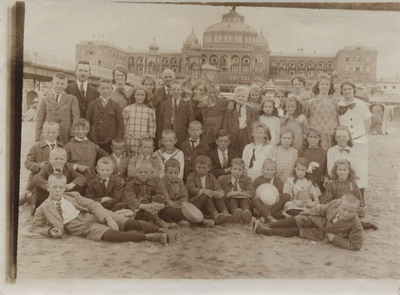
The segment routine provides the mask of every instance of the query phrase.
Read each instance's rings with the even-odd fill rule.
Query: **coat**
[[[42,234],[44,236],[50,237],[49,233],[49,229],[54,228],[60,229],[64,235],[64,227],[63,220],[58,211],[52,199],[48,197],[37,209],[34,218],[32,226],[30,228],[30,232]],[[110,212],[102,207],[100,203],[94,201],[83,197],[77,192],[69,192],[64,194],[64,198],[73,204],[76,208],[82,212],[88,212],[94,215],[100,223],[104,223],[107,216],[108,218]]]
[[[110,143],[113,139],[118,138],[122,140],[124,137],[124,124],[122,116],[122,111],[117,103],[110,99],[104,108],[100,98],[98,98],[91,102],[88,108],[86,118],[90,125],[90,131],[88,135],[89,139],[95,143],[99,145],[104,145]]]
[[[62,93],[61,97],[58,103],[56,102],[54,92],[49,95],[44,97],[39,105],[37,114],[36,129],[36,141],[39,141],[41,136],[43,125],[45,121],[52,122],[58,122],[60,129],[59,140],[64,144],[68,143],[69,139],[73,134],[71,128],[73,121],[80,118],[79,107],[77,99],[72,95],[66,93]]]
[[[203,124],[203,130],[202,139],[208,144],[215,142],[217,138],[217,133],[222,127],[225,115],[229,101],[224,98],[218,98],[214,106],[209,106],[209,101],[207,100],[203,102],[199,103],[198,107],[201,111]]]
[[[118,164],[113,153],[112,155],[111,153],[110,158],[113,162],[115,169],[113,173],[114,175],[118,176],[123,179],[125,179],[127,176],[128,172],[128,165],[130,160],[128,156],[122,155],[119,165]]]
[[[64,147],[67,152],[68,158],[68,162],[75,164],[83,165],[87,166],[91,168],[95,168],[98,159],[102,157],[106,157],[110,155],[102,149],[97,145],[89,140],[82,142],[78,141],[73,137],[68,144]]]
[[[78,102],[80,115],[80,118],[86,118],[86,113],[89,106],[92,101],[99,97],[99,93],[96,88],[92,86],[88,83],[87,92],[86,90],[85,98],[83,98],[80,89],[79,90],[76,80],[74,83],[68,84],[65,90],[65,92],[72,95],[76,97]]]
[[[187,178],[186,183],[187,191],[188,189],[189,202],[193,203],[195,201],[200,197],[200,191],[202,188],[201,180],[199,176],[198,177],[197,172],[192,172]],[[205,188],[214,191],[218,191],[223,192],[223,190],[220,185],[216,178],[211,174],[207,172],[205,184]]]
[[[172,97],[171,96],[171,95],[166,93],[165,88],[164,86],[161,86],[154,91],[154,96],[160,101],[161,105],[162,103]]]
[[[101,199],[106,196],[112,198],[113,200],[102,203],[102,206],[107,209],[111,209],[118,203],[122,202],[123,194],[123,183],[121,178],[111,175],[108,182],[106,189],[104,191],[102,186],[100,177],[98,176],[88,182],[87,187],[85,194],[85,197],[101,203]]]
[[[250,197],[248,198],[251,199],[255,197],[255,191],[251,178],[245,175],[243,175],[239,178],[238,183],[243,193],[247,193]],[[223,175],[218,178],[218,181],[225,193],[231,192],[233,188],[234,183],[232,183],[232,175]]]
[[[187,137],[188,129],[190,122],[194,121],[194,114],[192,106],[190,102],[186,102],[181,98],[177,107],[175,121],[172,125],[173,111],[173,104],[172,99],[168,99],[167,101],[163,102],[161,106],[159,115],[157,118],[157,133],[156,138],[161,140],[161,135],[163,130],[170,129],[175,130],[176,134],[178,142],[177,141],[178,147]]]
[[[222,175],[226,175],[227,174],[224,170],[220,161],[218,153],[218,148],[209,152],[208,155],[210,158],[212,162],[212,167],[210,172],[217,178]],[[237,152],[233,150],[228,148],[227,150],[228,166],[229,167],[231,166],[231,162],[234,158],[238,158]],[[231,172],[227,173],[230,174],[230,173]]]
[[[136,177],[133,177],[128,183],[127,181],[124,191],[124,201],[125,207],[130,208],[128,209],[134,210],[138,209],[140,204],[144,204],[151,203],[153,197],[156,193],[156,188],[159,178],[150,178],[144,183]]]
[[[184,153],[184,161],[185,165],[184,172],[184,179],[191,173],[195,171],[195,164],[196,158],[200,155],[205,155],[209,152],[209,148],[208,144],[201,140],[200,141],[198,145],[193,148],[190,142],[189,143],[190,138],[189,138],[182,142],[180,146],[180,150]]]
[[[227,130],[230,139],[233,144],[234,142],[235,144],[239,129],[239,113],[236,107],[236,102],[232,110],[227,110],[223,121],[223,125],[222,129]],[[253,142],[252,131],[252,125],[254,122],[259,120],[259,110],[253,107],[246,104],[246,114],[247,118],[246,122],[248,142]]]
[[[39,142],[33,145],[30,150],[28,154],[24,163],[25,168],[31,171],[28,182],[27,188],[25,189],[30,190],[33,188],[32,185],[33,178],[40,170],[40,163],[42,162],[49,161],[50,152],[50,148],[44,139]],[[57,147],[63,147],[64,145],[62,142],[56,141]]]
[[[332,244],[341,248],[352,250],[360,250],[362,246],[364,238],[363,228],[359,218],[356,214],[351,220],[340,220],[333,224],[332,221],[339,212],[338,208],[341,200],[335,200],[328,204],[315,206],[302,212],[299,216],[295,217],[299,228],[302,228],[302,218],[307,217],[320,229],[325,232],[335,234]],[[301,237],[301,230],[300,235]]]

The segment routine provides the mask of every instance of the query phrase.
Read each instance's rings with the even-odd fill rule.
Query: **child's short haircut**
[[[202,126],[201,122],[195,120],[195,121],[190,122],[189,127],[190,129],[191,127],[194,128],[198,127],[202,129],[203,126]]]
[[[349,139],[347,144],[349,147],[353,147],[354,145],[352,139],[352,137],[350,131],[348,127],[344,125],[338,125],[334,130],[334,132],[332,136],[332,146],[333,146],[337,145],[336,136],[336,132],[340,130],[345,131],[347,131]]]
[[[59,172],[58,172],[51,174],[48,179],[48,183],[52,182],[54,180],[64,180],[65,184],[67,183],[67,177],[63,174]]]
[[[115,73],[117,70],[121,72],[125,75],[125,82],[128,76],[128,71],[126,67],[120,64],[118,64],[113,68],[112,73],[113,79],[115,79]]]
[[[195,164],[196,165],[204,164],[209,166],[210,168],[211,166],[211,159],[207,156],[203,155],[199,155],[196,159]]]
[[[112,160],[108,157],[103,157],[99,159],[97,163],[97,167],[99,167],[100,164],[109,165],[111,165],[114,169],[114,164]]]
[[[116,139],[113,139],[111,143],[113,144],[111,145],[123,145],[121,144],[125,145],[125,141],[119,138],[114,138]]]
[[[178,168],[180,172],[180,163],[177,159],[173,158],[168,159],[165,163],[165,171],[166,169],[166,172],[169,167],[174,168]]]
[[[47,121],[45,122],[44,122],[43,126],[43,130],[48,127],[50,127],[57,126],[59,129],[59,124],[57,122],[51,121]]]
[[[249,94],[249,88],[246,86],[238,86],[234,89],[234,93],[235,95],[239,92],[245,92],[247,97]]]
[[[151,171],[153,170],[153,166],[151,162],[149,160],[145,160],[139,159],[137,162],[136,167],[136,171],[140,171],[138,170],[145,168],[150,170]]]
[[[67,75],[65,73],[61,72],[56,72],[53,76],[53,80],[55,76],[56,77],[63,80],[67,80]]]
[[[170,85],[171,85],[172,88],[172,85],[180,85],[182,89],[182,83],[178,80],[173,80]]]
[[[112,84],[112,81],[109,79],[103,78],[99,80],[98,85],[100,85],[102,83]]]
[[[266,124],[260,121],[255,121],[254,123],[253,121],[252,127],[252,131],[253,133],[256,129],[261,128],[263,129],[267,137],[267,141],[270,141],[271,137],[271,134],[269,129]]]
[[[287,114],[286,107],[287,102],[291,101],[296,103],[296,107],[294,112],[292,116],[295,118],[299,117],[302,113],[302,107],[300,103],[296,98],[297,97],[290,97],[286,99],[285,98],[283,105],[284,112],[285,116]]]
[[[304,88],[306,85],[306,81],[305,77],[298,75],[296,76],[291,79],[291,84],[292,86],[295,79],[296,81],[296,79],[303,84]]]
[[[290,133],[292,136],[292,143],[294,142],[295,136],[294,132],[289,128],[287,127],[282,127],[280,130],[280,138],[285,134]],[[279,144],[281,140],[279,138]]]
[[[219,137],[223,137],[227,136],[229,140],[229,132],[228,134],[227,130],[223,129],[220,129],[219,131],[218,129],[217,136],[216,138],[219,139]]]
[[[140,142],[140,146],[141,148],[144,143],[149,143],[150,141],[153,145],[154,147],[154,142],[153,138],[147,137],[145,137],[141,139]]]
[[[90,128],[90,124],[89,123],[86,119],[82,118],[78,118],[80,119],[75,120],[72,125],[72,130],[73,130],[77,127],[82,127],[90,129],[88,128]]]
[[[233,159],[232,159],[231,163],[231,167],[233,167],[233,165],[239,165],[243,167],[243,168],[245,167],[245,163],[243,159],[241,158],[235,158]]]
[[[58,147],[50,151],[50,157],[51,157],[55,154],[64,154],[66,158],[67,156],[68,155],[66,150],[64,148]]]
[[[270,164],[274,165],[275,169],[277,169],[277,165],[276,161],[272,160],[274,159],[266,158],[263,163],[263,167],[262,165],[263,168],[268,165]]]
[[[162,138],[166,137],[170,135],[174,135],[174,136],[176,140],[176,134],[174,130],[170,129],[165,129],[167,130],[163,130],[162,133]]]
[[[351,194],[345,194],[341,197],[340,201],[341,199],[340,203],[343,200],[348,202],[352,204],[357,204],[359,207],[360,201],[356,196],[355,196]]]

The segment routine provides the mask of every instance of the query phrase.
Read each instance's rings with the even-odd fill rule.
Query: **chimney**
[[[298,53],[303,53],[303,48],[298,48]]]

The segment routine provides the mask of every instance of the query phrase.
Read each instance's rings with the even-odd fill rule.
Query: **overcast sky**
[[[28,2],[26,3],[25,22],[25,48],[70,59],[75,59],[75,44],[82,40],[92,40],[94,35],[100,34],[100,39],[112,42],[120,47],[148,50],[154,36],[161,51],[166,50],[180,50],[184,39],[189,35],[193,27],[200,42],[205,29],[215,23],[221,22],[223,14],[228,13],[231,7],[215,7],[203,5],[122,4],[108,4],[85,1],[83,5],[75,2]],[[236,10],[245,17],[245,22],[258,30],[262,29],[272,51],[296,52],[298,48],[304,48],[304,52],[316,52],[335,55],[337,51],[347,45],[355,45],[372,46],[378,50],[378,78],[384,75],[394,75],[400,72],[400,12],[391,12],[328,10],[242,7],[238,6]]]

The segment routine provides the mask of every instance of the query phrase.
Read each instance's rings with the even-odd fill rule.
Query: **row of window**
[[[330,71],[328,72],[325,70],[313,71],[309,71],[297,70],[299,71],[293,70],[282,70],[272,69],[271,68],[270,73],[273,76],[278,76],[276,75],[283,76],[293,76],[298,75],[310,77],[318,77],[323,74],[330,73],[332,73]]]
[[[108,49],[108,54],[106,54],[107,52],[107,50],[104,51],[106,57],[110,57],[123,60],[124,62],[126,59],[126,55],[123,54],[116,51],[112,51],[111,49]],[[101,57],[103,53],[102,49],[98,49],[98,52],[97,49],[88,49],[87,52],[90,55],[97,55],[97,53],[99,57]],[[81,49],[81,56],[82,58],[85,54],[85,49]]]
[[[279,61],[272,60],[270,63],[271,68],[277,68],[279,64],[279,69],[288,69],[286,68],[292,69],[296,69],[296,62],[294,61],[287,62],[285,61]],[[325,66],[327,70],[333,70],[334,68],[334,63],[332,62],[328,62],[327,61],[326,66],[325,63],[321,61],[316,63],[310,60],[307,64],[307,68],[311,68],[312,69],[316,66],[317,69],[325,69]],[[297,68],[303,68],[303,70],[306,66],[306,62],[302,61],[297,62]]]
[[[384,84],[383,89],[387,89],[387,86],[385,85]],[[392,89],[395,90],[396,88],[396,86],[392,86]]]
[[[227,35],[208,35],[204,36],[204,44],[215,43],[219,43],[223,44],[224,43],[228,44],[239,43],[251,44],[255,41],[255,37],[251,36],[228,35]]]
[[[361,65],[353,65],[353,72],[362,72],[363,70],[363,66]],[[365,71],[367,72],[371,72],[369,71],[371,70],[370,65],[366,65]],[[345,71],[348,72],[350,71],[350,65],[345,65]]]
[[[178,64],[178,59],[174,58],[170,61],[168,58],[164,58],[162,61],[162,64],[167,65],[169,65],[171,62],[171,65],[175,65],[177,66],[180,62],[181,64],[181,59],[179,59],[179,63]],[[128,63],[133,65],[134,63],[135,65],[135,59],[134,57],[130,57]],[[142,57],[138,57],[136,61],[137,64],[141,64],[143,63],[143,59]]]
[[[359,55],[357,55],[353,57],[353,60],[357,62],[359,62],[363,61],[363,58]],[[366,57],[366,61],[369,62],[370,62],[371,58],[370,55],[367,55]],[[350,56],[346,56],[346,61],[350,61]]]

